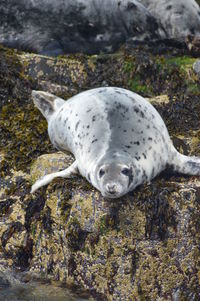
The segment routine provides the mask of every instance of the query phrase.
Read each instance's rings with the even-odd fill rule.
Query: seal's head
[[[96,181],[98,184],[98,188],[101,192],[104,197],[111,198],[118,198],[124,195],[131,190],[130,188],[132,187],[134,179],[133,174],[133,167],[130,159],[126,156],[119,156],[115,155],[108,159],[103,158],[99,163],[96,168],[95,174],[96,176]]]

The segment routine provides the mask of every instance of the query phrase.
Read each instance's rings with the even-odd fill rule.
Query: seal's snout
[[[105,185],[103,190],[101,190],[101,192],[104,197],[113,199],[121,197],[124,193],[123,188],[119,183],[110,182]]]
[[[108,183],[106,186],[107,193],[112,194],[116,194],[117,192],[117,185],[114,183]]]

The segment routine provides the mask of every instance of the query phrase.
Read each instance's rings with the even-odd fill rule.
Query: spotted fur
[[[37,91],[33,91],[32,95],[36,105],[48,120],[48,131],[51,141],[57,149],[64,151],[69,151],[74,154],[76,160],[73,166],[64,171],[49,175],[38,181],[33,186],[32,192],[44,185],[48,184],[52,179],[58,176],[67,177],[78,171],[84,177],[106,197],[111,198],[117,198],[122,196],[144,182],[148,182],[166,168],[167,165],[172,165],[174,169],[180,172],[188,174],[200,174],[200,159],[193,157],[187,157],[178,153],[175,149],[171,141],[166,127],[161,117],[154,107],[146,100],[137,94],[124,89],[112,87],[99,88],[83,92],[73,97],[66,102],[59,101],[60,106],[56,105],[57,98],[48,93]],[[41,105],[44,101],[45,105]]]
[[[188,36],[200,36],[200,8],[195,0],[140,0],[141,2],[157,20],[162,26],[165,30],[166,36],[169,38],[180,39],[184,38]]]
[[[10,47],[47,55],[58,55],[66,53],[83,52],[88,54],[103,52],[107,53],[115,51],[121,45],[130,39],[137,40],[150,40],[160,38],[158,25],[156,20],[140,2],[136,0],[125,0],[121,1],[115,0],[20,0],[10,0],[8,1],[0,1],[0,43]]]

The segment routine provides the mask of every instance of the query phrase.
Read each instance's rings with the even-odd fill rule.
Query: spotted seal
[[[164,122],[159,114],[156,110],[147,100],[135,93],[121,88],[113,87],[106,87],[89,90],[81,93],[71,98],[66,102],[64,100],[46,92],[36,91],[32,92],[33,100],[35,104],[46,118],[48,122],[48,132],[51,141],[56,148],[63,151],[70,151],[75,157],[75,162],[65,170],[47,175],[37,181],[32,187],[32,192],[36,191],[40,187],[47,184],[57,177],[69,177],[78,172],[100,191],[104,197],[111,198],[117,198],[122,196],[132,190],[137,186],[152,179],[169,165],[173,167],[175,171],[187,174],[200,174],[200,159],[195,157],[188,157],[179,153],[174,147],[170,138]]]
[[[58,55],[66,53],[82,52],[90,54],[102,52],[107,53],[112,52],[129,39],[144,40],[151,40],[160,38],[160,29],[155,18],[149,12],[139,1],[135,0],[69,0],[65,1],[61,0],[10,0],[0,2],[0,43],[10,47],[46,55]]]

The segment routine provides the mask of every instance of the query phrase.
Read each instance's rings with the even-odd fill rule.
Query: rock
[[[193,69],[199,78],[200,80],[200,60],[197,60],[193,65]]]
[[[16,286],[20,285],[20,281],[17,276],[17,275],[13,273],[12,269],[4,269],[1,265],[0,267],[0,291],[8,289],[12,287],[12,286]]]
[[[185,39],[185,42],[187,47],[189,51],[193,56],[198,58],[200,53],[200,34],[197,36],[188,35]]]
[[[1,275],[1,272],[0,274],[0,289],[10,287],[10,283],[9,283],[8,279],[5,278],[5,275]]]
[[[200,123],[199,116],[200,108],[198,80],[192,67],[196,59],[183,55],[182,51],[172,54],[167,51],[163,56],[139,48],[134,51],[122,50],[114,55],[102,56],[67,56],[59,58],[51,58],[18,52],[0,48],[0,150],[0,263],[1,271],[10,271],[22,281],[26,282],[36,278],[51,281],[74,288],[83,288],[98,300],[187,300],[198,300],[200,292],[199,242],[200,179],[196,177],[185,177],[168,172],[163,173],[149,184],[143,185],[123,198],[115,201],[107,201],[84,179],[78,176],[71,179],[57,179],[33,195],[30,194],[31,183],[37,178],[46,173],[66,166],[74,159],[70,156],[55,152],[48,139],[46,124],[39,112],[34,108],[30,96],[31,90],[46,87],[66,99],[76,93],[100,85],[105,80],[108,85],[119,86],[133,90],[151,99],[167,124],[170,134],[176,141],[176,148],[187,154],[200,155]]]
[[[179,300],[184,297],[188,300],[190,295],[195,297],[199,292],[199,279],[196,273],[196,262],[199,258],[198,243],[199,239],[198,230],[198,213],[200,209],[198,198],[200,186],[200,182],[198,178],[189,180],[178,177],[167,179],[163,176],[149,185],[142,186],[134,192],[120,200],[113,202],[104,200],[100,195],[82,179],[66,180],[61,179],[54,182],[47,188],[45,205],[40,213],[41,220],[35,223],[34,238],[37,243],[33,249],[33,258],[30,264],[30,271],[39,274],[43,272],[64,282],[69,280],[78,283],[95,294],[98,300],[102,298],[114,300],[127,300],[134,297],[138,301],[141,295],[156,300],[158,287],[163,295],[167,294],[172,297],[178,290]],[[191,277],[186,286],[184,283],[188,273]],[[41,171],[43,169],[41,156],[38,160]],[[157,284],[162,282],[162,288]],[[138,284],[142,291],[138,290]]]
[[[158,104],[168,104],[170,101],[168,95],[160,95],[149,99],[148,97],[147,100],[151,102],[153,105],[157,103]]]

